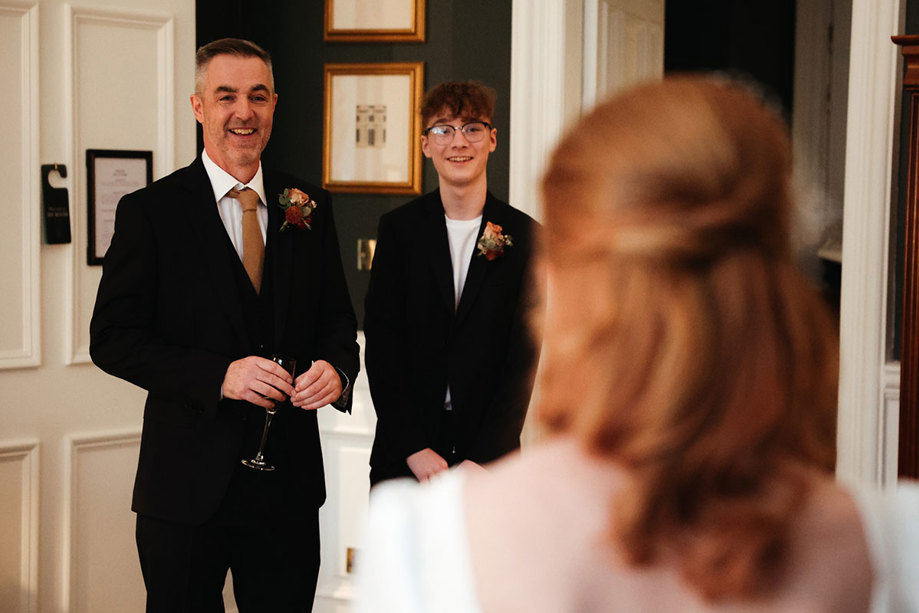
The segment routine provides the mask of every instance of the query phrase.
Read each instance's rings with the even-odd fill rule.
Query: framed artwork
[[[328,42],[425,42],[425,0],[325,0],[324,40]]]
[[[325,64],[323,152],[323,187],[334,192],[401,194],[420,194],[422,169],[419,108],[423,90],[423,62],[406,62],[402,63],[371,63]]]
[[[114,231],[115,211],[121,197],[146,186],[152,182],[152,151],[107,150],[90,149],[86,151],[88,198],[88,242],[87,265],[101,265],[105,254],[111,242]]]

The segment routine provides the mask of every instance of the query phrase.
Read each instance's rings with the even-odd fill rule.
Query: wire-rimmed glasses
[[[448,124],[437,124],[424,130],[422,133],[439,145],[449,144],[453,140],[454,135],[457,130],[461,131],[467,142],[473,143],[478,142],[485,138],[491,126],[488,122],[476,121],[472,121],[458,127]]]

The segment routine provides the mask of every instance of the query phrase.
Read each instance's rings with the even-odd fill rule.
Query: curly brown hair
[[[495,90],[481,83],[472,80],[464,82],[444,82],[434,87],[425,94],[420,111],[423,126],[427,127],[428,123],[444,110],[454,117],[466,120],[483,120],[490,123],[493,117],[496,95]]]
[[[744,88],[711,78],[683,76],[644,85],[598,106],[578,123],[555,150],[542,183],[545,206],[544,258],[553,275],[545,328],[540,416],[549,429],[577,436],[588,450],[624,465],[633,479],[611,509],[611,535],[635,566],[676,559],[686,580],[708,599],[756,596],[781,569],[791,522],[807,496],[809,470],[831,471],[835,461],[835,416],[838,367],[837,331],[833,318],[815,290],[794,265],[789,237],[792,214],[790,142],[784,122]]]

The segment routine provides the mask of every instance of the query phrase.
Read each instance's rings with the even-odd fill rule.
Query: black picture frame
[[[107,250],[114,230],[114,219],[115,209],[120,198],[126,194],[153,183],[153,152],[141,150],[124,150],[86,149],[88,226],[87,264],[91,266],[102,265]]]

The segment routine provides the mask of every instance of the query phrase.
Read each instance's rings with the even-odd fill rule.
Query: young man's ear
[[[429,144],[428,139],[426,135],[421,135],[421,146],[423,154],[426,158],[430,159],[432,156],[429,150]]]

